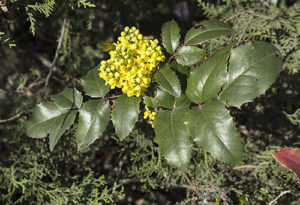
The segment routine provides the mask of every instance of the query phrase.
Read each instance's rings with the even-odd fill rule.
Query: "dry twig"
[[[16,119],[20,117],[24,112],[20,111],[22,112],[20,112],[17,114],[7,119],[0,120],[0,123],[4,123],[15,120]]]
[[[67,22],[67,18],[65,18],[63,22],[63,23],[60,36],[59,39],[58,45],[56,49],[55,55],[53,61],[51,62],[50,69],[45,81],[44,91],[46,91],[46,89],[49,83],[50,78],[53,72],[55,63],[56,63],[58,57],[58,53],[61,47],[63,38],[65,33],[66,24]]]
[[[291,192],[290,190],[286,190],[288,191],[284,191],[279,194],[275,199],[268,203],[270,204],[267,205],[272,205],[276,203],[281,196],[282,198],[282,196]]]

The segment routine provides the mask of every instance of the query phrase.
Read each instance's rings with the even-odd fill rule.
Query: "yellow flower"
[[[152,126],[153,129],[154,127],[153,121],[155,120],[155,117],[157,113],[155,111],[151,112],[147,106],[145,106],[146,111],[144,113],[144,119],[150,118],[149,119],[149,121],[148,121]]]
[[[99,69],[99,77],[104,79],[111,88],[117,87],[121,88],[123,93],[129,96],[144,96],[147,89],[148,88],[159,61],[162,62],[165,60],[165,57],[160,46],[158,46],[158,39],[151,40],[141,34],[137,28],[133,27],[125,27],[124,31],[122,31],[116,43],[112,44],[108,50],[109,51],[110,59],[101,61],[101,65]]]

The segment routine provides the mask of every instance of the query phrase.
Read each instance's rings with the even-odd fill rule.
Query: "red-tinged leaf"
[[[300,150],[294,148],[288,147],[287,147],[279,150],[278,153],[272,152],[274,153],[271,153],[276,160],[281,164],[292,171],[298,176],[299,180],[298,182],[300,183]]]

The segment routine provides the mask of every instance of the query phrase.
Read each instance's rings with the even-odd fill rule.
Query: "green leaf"
[[[97,67],[91,70],[86,74],[88,75],[83,76],[80,80],[86,94],[92,97],[104,97],[107,93],[109,90],[109,86],[107,85],[105,85],[105,80],[99,77],[98,73],[99,73],[98,69],[100,66],[99,64]]]
[[[224,49],[220,51],[213,57],[198,67],[192,70],[187,82],[186,96],[193,102],[199,104],[197,103],[202,103],[217,97],[222,85],[225,82],[227,74],[227,61],[229,57],[230,49],[230,45]]]
[[[180,36],[179,32],[180,30],[177,23],[175,21],[171,21],[166,23],[165,23],[162,28],[162,43],[164,47],[165,47],[167,52],[171,54],[176,51],[176,47],[177,48],[179,44]]]
[[[76,117],[77,111],[74,110],[67,113],[58,116],[51,126],[52,127],[50,131],[49,138],[49,142],[51,152],[52,151],[62,135],[67,129],[69,129],[74,122]]]
[[[252,100],[260,95],[264,94],[267,89],[272,85],[277,77],[280,70],[282,66],[282,60],[279,56],[279,52],[272,44],[265,42],[250,42],[246,44],[236,48],[232,50],[229,61],[228,73],[228,77],[226,82],[220,95],[220,99],[224,102],[229,106],[234,106],[239,107],[243,104]]]
[[[79,118],[79,123],[76,132],[75,137],[76,135],[76,142],[78,147],[78,151],[82,150],[86,148],[102,135],[106,128],[110,119],[110,105],[108,100],[99,100],[91,99],[83,104],[82,108],[80,109]]]
[[[170,64],[171,68],[172,68],[180,73],[184,75],[189,76],[190,72],[188,68],[184,66],[179,64],[175,61],[174,61]]]
[[[179,98],[175,98],[175,107],[178,108],[180,107],[188,109],[191,103],[191,101],[187,98],[185,94],[182,94]]]
[[[145,96],[144,99],[144,103],[147,107],[154,108],[156,107],[158,103],[157,99],[151,97]]]
[[[191,155],[192,147],[192,143],[189,137],[189,132],[184,118],[185,114],[188,110],[181,108],[177,108],[172,111],[165,110],[158,112],[154,122],[154,128],[156,135],[154,140],[158,143],[163,155],[168,162],[182,169],[186,168],[189,162]]]
[[[174,96],[179,97],[181,94],[181,89],[179,80],[174,71],[168,66],[165,67],[155,72],[154,76],[154,80],[161,86],[161,88],[165,90],[170,94]]]
[[[184,41],[185,45],[198,45],[207,41],[208,40],[221,36],[226,35],[232,34],[233,33],[233,29],[227,24],[222,22],[207,20],[209,21],[203,21],[202,24],[205,27],[203,28],[196,29],[194,28],[190,29],[186,34],[185,39]]]
[[[116,106],[113,110],[112,114],[112,118],[113,124],[116,130],[118,137],[122,140],[127,136],[129,135],[138,119],[139,110],[140,98],[136,97],[127,97],[127,95],[123,95],[119,97],[114,101]]]
[[[76,108],[74,107],[80,108],[82,103],[82,97],[80,93],[75,89],[67,89],[59,94],[53,96],[53,102],[47,102],[37,105],[34,111],[32,117],[28,121],[26,126],[27,130],[27,136],[34,138],[43,138],[50,134],[49,137],[50,149],[52,150],[61,136],[74,122],[76,115],[77,111],[72,109]]]
[[[155,98],[157,99],[158,103],[158,105],[166,108],[172,109],[174,105],[175,97],[171,95],[167,92],[164,90],[160,88],[158,88],[156,93],[156,97]]]
[[[207,151],[211,153],[214,157],[225,162],[240,163],[242,159],[242,148],[236,128],[232,118],[229,114],[229,112],[221,102],[217,101],[211,101],[213,102],[206,103],[199,108],[195,108],[190,110],[188,116],[189,116],[188,125],[190,133],[196,143]]]
[[[190,66],[200,62],[203,62],[205,58],[206,52],[203,50],[197,47],[193,46],[182,46],[178,51],[176,56],[175,57],[177,62],[182,65],[185,66]]]

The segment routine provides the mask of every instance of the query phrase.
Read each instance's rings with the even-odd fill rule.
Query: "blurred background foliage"
[[[292,0],[273,1],[263,0],[185,0],[136,0],[93,1],[85,0],[0,0],[0,139],[0,204],[176,204],[199,204],[203,203],[238,204],[268,204],[284,191],[289,191],[277,200],[279,204],[299,204],[300,188],[295,175],[284,168],[273,159],[269,152],[286,146],[299,147],[300,143],[299,124],[300,101],[299,96],[300,84],[299,71],[300,3]],[[191,182],[187,182],[180,171],[168,165],[161,156],[158,146],[153,141],[153,129],[141,120],[137,124],[133,133],[122,142],[114,135],[114,128],[110,124],[104,136],[83,152],[77,152],[74,135],[75,127],[66,132],[52,153],[49,149],[47,139],[31,139],[25,135],[25,123],[36,104],[67,87],[75,86],[80,89],[77,79],[93,68],[108,55],[100,50],[104,42],[113,42],[125,26],[137,26],[143,34],[160,39],[160,28],[167,21],[175,18],[184,32],[201,21],[207,19],[216,19],[227,22],[232,25],[236,33],[233,37],[240,43],[255,40],[265,40],[273,43],[280,51],[284,59],[284,67],[275,84],[262,96],[238,109],[229,108],[238,126],[244,148],[243,166],[235,166],[214,160],[208,153],[195,151],[188,172]],[[211,53],[227,43],[225,36],[202,46]],[[64,34],[59,47],[62,27]],[[195,188],[200,193],[195,195]]]

